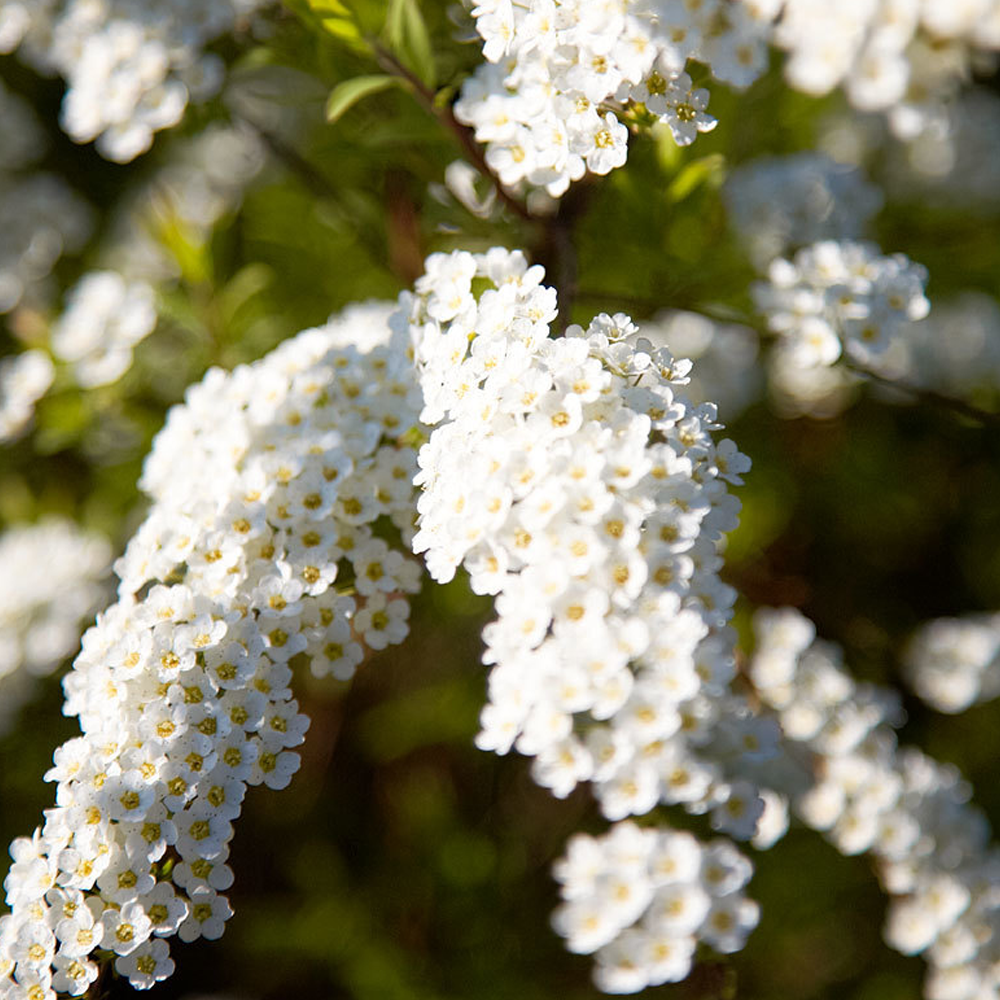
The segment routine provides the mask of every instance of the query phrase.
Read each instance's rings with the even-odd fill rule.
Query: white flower
[[[769,327],[781,336],[779,351],[788,371],[800,370],[807,380],[812,369],[833,364],[843,353],[851,362],[877,367],[895,341],[905,342],[914,322],[927,315],[929,305],[923,293],[927,270],[898,254],[886,258],[871,244],[827,240],[799,250],[792,261],[777,259],[769,266],[769,283],[756,285],[753,290],[759,309],[767,318]]]
[[[716,894],[720,883],[707,883],[705,865],[712,865],[711,854],[689,834],[619,823],[600,839],[576,834],[569,843],[567,854],[554,867],[564,902],[553,915],[553,927],[564,937],[571,952],[596,953],[595,981],[603,991],[620,993],[637,992],[646,986],[683,979],[689,972],[695,948],[701,940],[724,952],[738,949],[758,920],[758,906],[738,892],[739,886],[730,878],[725,896]],[[748,869],[750,863],[734,854]]]
[[[151,332],[156,322],[153,288],[145,282],[127,282],[120,274],[112,271],[98,271],[87,274],[69,294],[67,308],[52,329],[52,349],[57,356],[73,363],[75,377],[81,386],[89,388],[114,382],[131,366],[132,348]]]
[[[627,130],[619,118],[637,103],[669,123],[678,142],[685,145],[716,122],[705,113],[708,91],[691,89],[690,79],[682,72],[690,55],[718,69],[715,76],[744,87],[766,68],[765,40],[776,12],[745,12],[736,4],[667,2],[650,5],[629,5],[627,10],[585,5],[578,0],[535,0],[513,4],[505,2],[479,3],[472,9],[486,61],[464,84],[454,111],[460,121],[473,127],[478,141],[488,144],[484,157],[504,185],[543,187],[549,197],[558,198],[587,171],[603,175],[626,162]]]
[[[676,143],[682,147],[691,144],[700,132],[712,131],[717,124],[717,120],[706,113],[709,96],[708,91],[703,88],[693,89],[691,79],[685,72],[669,82],[661,100],[665,106],[661,113],[662,119],[669,127]]]
[[[841,665],[839,649],[814,639],[815,627],[798,613],[788,610],[759,612],[755,622],[759,645],[754,659],[782,654],[791,660],[792,674],[750,668],[761,697],[776,708],[783,723],[804,705],[820,720],[801,733],[786,725],[786,737],[803,743],[815,757],[822,778],[795,797],[794,808],[807,824],[823,831],[844,854],[870,851],[890,901],[885,928],[887,943],[905,954],[924,953],[931,969],[926,992],[929,997],[968,996],[967,985],[978,982],[991,966],[992,954],[975,933],[996,911],[996,899],[981,891],[995,879],[993,852],[988,847],[989,830],[984,817],[968,801],[968,791],[954,767],[939,764],[914,749],[898,749],[892,727],[902,722],[897,699],[888,692],[853,682]],[[830,738],[848,719],[853,730],[848,739]],[[729,918],[736,934],[743,921],[736,913]]]
[[[115,962],[115,968],[118,973],[128,978],[130,985],[137,989],[147,989],[171,975],[176,967],[169,955],[169,947],[163,939],[154,938],[147,941],[128,955],[117,958]]]
[[[418,403],[409,385],[410,364],[399,336],[391,346],[387,308],[371,305],[286,342],[266,359],[228,375],[212,371],[171,414],[146,463],[143,485],[153,499],[149,515],[118,562],[119,601],[97,618],[65,682],[67,714],[78,715],[83,734],[56,751],[48,777],[59,785],[43,831],[13,845],[14,864],[5,882],[14,927],[42,927],[42,937],[24,930],[12,973],[18,984],[51,981],[74,996],[86,991],[98,967],[87,959],[98,946],[116,953],[116,969],[141,989],[169,975],[173,968],[163,937],[218,938],[232,912],[222,893],[230,887],[229,844],[248,783],[285,788],[301,762],[288,748],[302,743],[309,723],[292,696],[289,659],[302,652],[312,659],[313,672],[346,674],[363,656],[351,623],[379,649],[406,634],[407,595],[419,587],[417,564],[372,535],[372,521],[395,525],[407,543],[412,532],[412,449],[398,438],[416,425]],[[0,628],[7,612],[30,621],[33,600],[57,588],[73,627],[93,598],[81,581],[72,588],[88,555],[106,562],[104,544],[59,549],[59,532],[49,527],[48,549],[35,568],[21,566],[12,530],[6,567],[19,570],[19,594],[0,599]],[[366,581],[353,599],[328,588],[340,573]],[[177,854],[170,881],[157,881],[153,869],[171,846]],[[32,915],[45,912],[48,898],[65,914],[54,918],[56,934]],[[159,583],[183,565],[183,582]]]

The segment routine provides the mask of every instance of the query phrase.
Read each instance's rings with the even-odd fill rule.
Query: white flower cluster
[[[690,57],[709,64],[715,77],[740,88],[753,82],[767,67],[767,37],[778,0],[652,0],[615,4],[582,0],[478,0],[472,11],[487,61],[465,84],[454,111],[459,120],[473,127],[477,140],[487,144],[486,160],[505,186],[526,182],[557,198],[588,171],[602,175],[626,162],[628,130],[618,117],[626,107],[641,105],[649,115],[667,125],[678,145],[689,145],[699,133],[713,129],[717,121],[706,113],[709,91],[694,87],[684,67]]]
[[[1000,4],[995,0],[839,0],[835,4],[817,0],[786,0],[774,33],[774,43],[790,53],[784,70],[791,86],[808,93],[822,96],[841,84],[850,103],[859,110],[888,112],[891,129],[901,137],[913,137],[936,111],[935,104],[952,96],[970,72],[977,53],[1000,50]]]
[[[543,268],[528,266],[522,254],[497,248],[483,254],[432,255],[409,303],[409,315],[425,402],[421,420],[436,426],[419,455],[419,530],[413,541],[436,581],[448,581],[463,563],[476,593],[495,594],[498,619],[486,627],[484,663],[493,664],[478,746],[504,754],[512,747],[533,758],[536,781],[564,797],[581,781],[590,780],[609,820],[647,812],[658,803],[682,803],[690,812],[711,812],[714,827],[744,839],[753,835],[764,805],[754,784],[742,777],[744,764],[775,754],[778,728],[754,715],[729,687],[735,672],[729,620],[735,592],[719,579],[718,541],[736,525],[739,503],[727,490],[751,464],[729,440],[714,443],[715,406],[691,406],[677,393],[691,365],[644,341],[627,342],[635,328],[625,315],[599,315],[586,331],[574,325],[558,340],[548,330],[556,314],[556,292],[542,285]]]
[[[221,84],[225,70],[220,57],[205,50],[208,43],[231,32],[267,0],[97,0],[33,0],[25,6],[22,0],[1,0],[0,5],[0,51],[10,51],[21,45],[21,56],[38,70],[60,74],[68,85],[62,109],[62,126],[76,142],[96,141],[101,154],[117,162],[128,162],[149,148],[155,132],[179,123],[190,97],[198,101],[213,94]]]
[[[794,249],[825,240],[857,239],[863,236],[870,220],[881,208],[883,200],[880,190],[866,179],[859,169],[814,152],[804,152],[783,156],[760,157],[734,169],[726,179],[723,193],[730,220],[756,265],[763,269],[774,259]]]
[[[0,919],[0,998],[53,1000],[56,991],[82,995],[98,974],[97,947],[133,985],[144,989],[171,973],[166,936],[218,938],[232,912],[223,893],[232,882],[228,846],[248,783],[285,787],[300,763],[292,748],[301,743],[308,724],[291,692],[292,660],[308,661],[315,674],[349,678],[365,652],[398,642],[407,634],[407,593],[417,590],[420,566],[378,535],[412,531],[414,449],[398,439],[416,425],[417,396],[406,349],[389,343],[386,307],[358,307],[324,327],[304,332],[254,365],[209,373],[172,412],[145,466],[142,484],[155,500],[149,515],[118,562],[119,602],[100,615],[65,682],[66,713],[79,716],[83,735],[57,749],[48,779],[57,782],[56,803],[33,838],[16,840],[5,886],[11,913]]]
[[[110,568],[111,552],[108,542],[101,536],[80,530],[72,521],[51,519],[32,525],[13,525],[0,534],[0,641],[0,732],[6,732],[17,710],[32,693],[37,678],[51,673],[77,647],[83,622],[97,608],[106,592],[100,581]]]
[[[960,713],[974,703],[991,700],[1000,694],[1000,614],[935,619],[918,629],[908,643],[905,659],[909,681],[918,696],[934,708],[947,713]]]
[[[873,853],[890,905],[884,933],[889,944],[904,954],[923,953],[931,969],[924,988],[927,1000],[983,1000],[1000,992],[1000,943],[994,930],[1000,918],[1000,896],[995,888],[1000,849],[990,845],[990,828],[983,814],[969,803],[969,790],[956,768],[938,763],[914,748],[899,748],[892,726],[900,721],[898,703],[894,693],[854,682],[842,667],[839,648],[814,640],[814,626],[795,610],[760,611],[755,621],[758,644],[749,673],[763,701],[779,711],[787,740],[800,742],[812,755],[818,780],[797,801],[797,811],[807,825],[822,831],[844,854]]]
[[[0,279],[0,314],[14,310],[24,299],[41,299],[45,283],[61,254],[81,249],[92,229],[92,213],[86,204],[58,176],[30,169],[44,153],[44,134],[28,104],[0,84],[0,171]]]
[[[722,954],[740,950],[759,919],[759,907],[742,892],[752,873],[752,864],[728,841],[720,838],[703,847],[691,834],[668,829],[640,828],[630,821],[614,825],[609,833],[597,838],[578,833],[569,842],[566,854],[554,867],[564,902],[553,915],[553,923],[573,953],[596,953],[595,983],[606,993],[635,993],[647,987],[683,980],[690,972],[696,947],[703,942]]]
[[[55,372],[51,359],[45,352],[37,349],[30,349],[14,355],[0,359],[0,444],[14,440],[22,434],[32,419],[37,401],[46,393],[54,380]]]
[[[658,313],[642,326],[642,334],[656,347],[667,347],[678,356],[690,359],[693,363],[685,393],[694,402],[712,402],[717,405],[720,416],[729,421],[736,419],[745,409],[760,397],[762,389],[758,334],[751,328],[740,324],[718,322],[701,314],[679,310],[666,310]]]
[[[83,389],[113,383],[131,367],[133,347],[150,333],[156,324],[155,293],[153,287],[142,281],[129,282],[115,271],[92,271],[85,275],[68,294],[66,309],[53,326],[50,345],[56,357],[71,363],[75,380]]]
[[[927,271],[901,254],[884,257],[875,245],[846,241],[823,241],[800,250],[791,261],[780,257],[768,268],[768,281],[754,286],[753,293],[758,308],[766,318],[769,328],[782,337],[778,349],[790,367],[807,370],[834,364],[843,354],[850,361],[867,366],[877,362],[909,324],[926,316],[930,305],[924,294]]]

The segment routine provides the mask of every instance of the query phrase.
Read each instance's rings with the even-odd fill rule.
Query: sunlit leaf
[[[417,0],[390,0],[386,21],[386,34],[388,43],[393,53],[429,87],[434,88],[436,81],[436,71],[430,35]]]
[[[355,77],[338,84],[330,94],[326,104],[326,117],[328,122],[334,123],[353,105],[364,98],[403,83],[399,78],[383,74],[376,74]]]

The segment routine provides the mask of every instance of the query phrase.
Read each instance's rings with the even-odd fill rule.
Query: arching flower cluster
[[[906,954],[922,953],[931,967],[924,989],[927,1000],[971,1000],[996,994],[1000,945],[993,931],[1000,916],[995,880],[1000,851],[990,844],[991,829],[983,814],[968,802],[970,791],[955,767],[940,764],[914,748],[898,748],[893,726],[901,722],[898,701],[894,693],[854,682],[842,667],[840,649],[814,639],[814,625],[794,610],[760,611],[755,620],[757,647],[749,672],[761,698],[779,712],[787,740],[800,742],[811,757],[817,780],[796,802],[797,811],[806,824],[823,832],[845,855],[870,851],[877,862],[880,880],[891,901],[884,932],[889,945]]]
[[[51,673],[77,646],[84,620],[97,609],[106,592],[100,581],[110,570],[111,552],[109,543],[100,535],[80,530],[73,522],[51,519],[36,524],[13,525],[0,534],[0,564],[4,569],[0,583],[0,733],[7,731],[16,712],[33,691],[38,678]]]
[[[553,915],[553,923],[573,953],[596,953],[595,983],[606,992],[618,994],[639,992],[647,987],[683,980],[690,972],[696,947],[703,942],[722,954],[740,950],[759,919],[759,907],[742,892],[752,873],[752,864],[728,841],[720,838],[702,846],[692,834],[668,829],[642,828],[624,821],[599,838],[578,833],[569,842],[566,854],[553,868],[564,902]]]
[[[723,190],[728,216],[755,265],[764,270],[772,260],[793,250],[824,240],[858,239],[864,236],[869,222],[882,206],[882,192],[866,178],[861,170],[816,152],[802,152],[785,156],[770,156],[754,159],[734,169],[727,178]]]
[[[530,0],[524,4],[505,0],[482,0],[472,10],[487,61],[465,84],[454,111],[459,119],[474,128],[477,140],[487,144],[486,160],[504,184],[543,187],[556,198],[587,171],[603,175],[626,162],[628,128],[619,120],[627,109],[668,125],[677,144],[687,145],[717,123],[707,112],[708,90],[694,88],[684,66],[692,56],[709,64],[716,78],[740,87],[748,85],[767,67],[767,36],[777,2],[712,0],[696,3],[675,0],[653,3],[601,4],[578,0]]]
[[[843,355],[849,360],[864,366],[875,365],[909,324],[926,316],[930,305],[923,292],[927,271],[901,254],[886,257],[872,244],[843,241],[824,241],[800,250],[791,261],[781,258],[771,262],[767,281],[752,288],[758,309],[765,315],[769,328],[781,336],[780,350],[790,365],[805,370],[831,365]]]
[[[816,95],[826,94],[840,84],[852,105],[863,111],[887,111],[893,131],[903,139],[919,133],[940,103],[950,98],[968,76],[977,53],[1000,50],[1000,5],[994,0],[959,2],[952,0],[879,0],[860,3],[825,3],[820,0],[786,0],[774,34],[775,44],[791,53],[784,69],[789,83],[797,89]]]
[[[213,94],[221,84],[225,69],[219,56],[205,50],[209,43],[237,27],[267,0],[217,0],[209,5],[195,0],[50,0],[25,4],[19,0],[0,1],[0,51],[8,52],[20,47],[20,56],[39,71],[61,75],[68,84],[61,115],[63,128],[76,142],[96,141],[101,154],[117,162],[128,162],[149,148],[155,132],[178,124],[190,99],[201,100]]]
[[[919,697],[937,710],[949,713],[959,713],[975,703],[991,700],[1000,694],[1000,614],[935,619],[922,626],[909,640],[905,658],[909,682]]]
[[[689,405],[679,393],[690,365],[645,341],[627,342],[635,328],[625,316],[598,315],[586,331],[574,325],[558,340],[550,336],[557,295],[519,253],[496,249],[484,254],[433,255],[408,305],[425,404],[421,420],[436,427],[419,455],[419,530],[413,542],[436,581],[447,581],[463,563],[476,592],[496,595],[497,620],[485,629],[485,662],[493,665],[478,745],[504,754],[512,748],[534,757],[533,776],[560,797],[589,779],[609,820],[647,812],[659,802],[683,804],[690,812],[711,812],[714,827],[741,838],[753,835],[764,805],[753,783],[743,779],[743,766],[776,753],[777,727],[755,717],[729,687],[735,671],[728,621],[736,592],[720,581],[717,542],[735,525],[739,504],[727,489],[750,464],[730,440],[714,443],[715,407]]]
[[[133,347],[153,330],[157,320],[154,288],[144,281],[128,281],[115,271],[92,271],[85,275],[68,294],[67,308],[54,325],[51,337],[52,350],[60,359],[72,363],[74,378],[81,387],[89,388],[114,382],[131,366]]]
[[[52,999],[56,990],[81,995],[99,972],[93,949],[101,948],[135,987],[146,988],[172,972],[166,936],[218,938],[232,910],[223,894],[234,878],[225,861],[247,784],[284,788],[300,763],[293,751],[309,725],[290,689],[293,662],[307,660],[315,674],[349,678],[368,649],[381,649],[407,635],[408,604],[402,594],[417,590],[420,566],[380,536],[411,532],[415,451],[399,439],[415,425],[417,408],[408,353],[387,341],[386,307],[360,307],[321,328],[304,332],[252,366],[210,373],[171,414],[145,466],[142,484],[155,503],[118,564],[119,601],[97,618],[65,683],[66,713],[79,716],[82,734],[57,750],[47,779],[57,782],[56,807],[47,811],[43,828],[12,846],[14,863],[5,883],[10,914],[0,919],[0,997]]]

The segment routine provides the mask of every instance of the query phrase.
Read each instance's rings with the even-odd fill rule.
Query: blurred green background
[[[330,126],[324,120],[325,97],[338,82],[374,70],[370,58],[318,27],[304,3],[270,13],[267,32],[218,43],[231,69],[227,95],[190,110],[182,127],[158,137],[152,152],[123,168],[66,139],[56,126],[62,84],[33,75],[12,57],[0,57],[0,79],[36,107],[50,140],[43,167],[66,177],[101,213],[98,236],[83,256],[62,258],[55,277],[64,289],[99,259],[124,192],[136,191],[141,217],[175,265],[176,278],[160,286],[161,321],[120,383],[87,392],[62,382],[40,403],[33,433],[0,452],[0,524],[12,524],[58,511],[110,536],[119,551],[143,515],[136,483],[142,459],[167,410],[210,365],[246,362],[354,300],[393,297],[419,274],[426,253],[454,247],[522,246],[557,279],[569,263],[540,222],[476,218],[440,191],[444,168],[462,153],[453,136],[410,95],[396,88],[368,97]],[[367,663],[349,688],[298,677],[300,702],[312,719],[299,774],[286,792],[250,791],[232,849],[234,916],[219,943],[171,944],[178,972],[154,993],[163,998],[213,993],[251,1000],[298,998],[521,1000],[595,997],[587,958],[567,954],[548,922],[558,894],[548,871],[572,831],[603,826],[585,790],[559,802],[532,783],[525,759],[484,755],[471,745],[486,687],[478,634],[491,609],[458,582],[427,589],[415,603],[411,638]],[[844,644],[851,669],[868,679],[898,687],[902,642],[918,623],[934,616],[1000,608],[1000,433],[931,405],[900,405],[867,393],[832,420],[780,419],[761,399],[726,429],[755,463],[740,494],[745,512],[729,546],[725,578],[742,592],[737,624],[747,637],[749,613],[760,604],[793,604],[816,621],[821,636]],[[684,150],[657,136],[633,137],[627,167],[576,189],[557,221],[576,251],[575,321],[622,308],[641,321],[663,306],[749,315],[753,269],[728,224],[719,189],[729,170],[760,155],[814,148],[820,122],[843,109],[840,99],[810,100],[785,88],[777,65],[744,94],[711,84],[718,129]],[[919,996],[922,962],[892,953],[879,940],[885,903],[866,859],[843,859],[817,836],[795,828],[773,851],[757,855],[751,893],[763,906],[763,919],[745,951],[725,961],[708,955],[687,982],[649,992],[667,998],[898,1000]],[[191,136],[218,119],[248,122],[271,154],[245,196],[206,234],[187,232],[168,216],[142,215],[145,186]],[[886,251],[901,251],[930,268],[930,300],[972,288],[1000,296],[1000,219],[988,206],[932,208],[893,190],[889,173],[876,235]],[[59,678],[52,678],[0,743],[0,840],[30,832],[52,795],[41,779],[55,745],[76,731],[60,714]],[[953,718],[934,715],[909,696],[902,739],[962,768],[994,822],[1000,822],[1000,706],[990,703]],[[454,87],[476,62],[477,49],[453,42],[444,4],[424,2],[439,87]],[[20,311],[1,319],[2,354],[44,340],[52,313]],[[109,996],[127,996],[129,987],[112,982]]]

